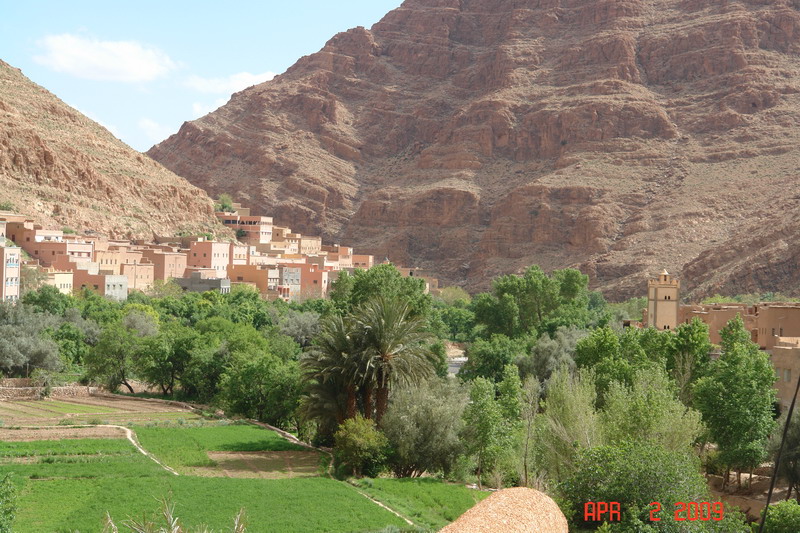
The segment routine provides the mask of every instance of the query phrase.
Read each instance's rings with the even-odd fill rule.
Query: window
[[[784,381],[786,382],[790,382],[791,380],[791,369],[784,369]]]
[[[664,330],[669,330],[670,328],[670,326],[669,325],[665,325],[664,328]]]

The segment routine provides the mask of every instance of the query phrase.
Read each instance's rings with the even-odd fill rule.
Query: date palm
[[[376,392],[376,422],[380,421],[387,408],[390,388],[399,385],[415,384],[435,375],[435,357],[430,348],[430,337],[426,330],[426,321],[423,317],[411,314],[409,304],[401,299],[379,297],[363,304],[354,314],[354,328],[359,344],[359,371],[362,387],[374,388]]]
[[[352,321],[337,315],[332,315],[323,321],[320,332],[315,338],[314,343],[301,360],[301,366],[306,377],[306,395],[303,405],[307,417],[321,419],[334,417],[339,425],[344,419],[354,417],[356,413],[357,392],[358,384],[361,380],[360,371],[359,340],[354,331]]]

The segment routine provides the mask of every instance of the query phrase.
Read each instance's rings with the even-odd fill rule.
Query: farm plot
[[[67,400],[54,400],[0,401],[0,419],[4,426],[42,426],[72,423],[76,424],[103,423],[119,425],[156,420],[191,420],[200,419],[199,415],[186,408],[161,402],[151,402],[143,400],[109,396],[100,396],[96,397],[74,398]]]
[[[445,483],[434,479],[379,479],[364,479],[354,482],[355,486],[372,497],[384,503],[421,526],[438,529],[453,521],[479,501],[487,497],[490,493],[470,489],[464,486]]]
[[[274,432],[257,426],[246,424],[231,424],[217,425],[211,424],[194,427],[172,425],[159,427],[134,427],[140,443],[158,458],[181,473],[200,476],[277,478],[317,476],[327,461],[317,452],[289,442]]]

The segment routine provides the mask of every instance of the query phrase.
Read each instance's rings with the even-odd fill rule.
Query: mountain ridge
[[[336,35],[318,52],[305,57],[271,81],[241,91],[217,111],[182,126],[178,133],[147,151],[151,157],[213,194],[226,192],[303,232],[317,233],[392,260],[433,270],[446,282],[484,290],[492,277],[536,263],[548,269],[576,266],[589,274],[593,284],[615,299],[641,294],[645,280],[665,267],[684,279],[684,286],[697,295],[723,291],[800,290],[794,258],[800,256],[791,220],[800,213],[800,204],[788,194],[800,176],[798,151],[800,112],[800,0],[591,0],[408,0],[368,30],[358,27]]]
[[[15,210],[46,226],[70,226],[77,230],[91,230],[122,238],[147,237],[159,234],[219,232],[229,234],[214,218],[213,202],[202,190],[190,184],[147,156],[130,148],[103,127],[63,102],[50,92],[25,77],[20,70],[0,60],[0,201],[11,203]]]

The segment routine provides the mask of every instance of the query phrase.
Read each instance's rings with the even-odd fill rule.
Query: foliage
[[[486,335],[501,334],[513,337],[529,334],[537,335],[545,331],[552,333],[560,326],[575,326],[584,328],[590,325],[605,321],[605,302],[600,298],[591,298],[588,289],[588,277],[573,269],[556,270],[548,277],[539,266],[528,267],[522,276],[510,275],[502,276],[494,280],[492,293],[480,294],[473,299],[471,307],[475,314],[476,322],[484,326]]]
[[[320,327],[320,314],[312,311],[297,311],[289,309],[280,319],[278,323],[281,333],[290,337],[303,348],[310,346],[313,338],[319,333]]]
[[[572,370],[575,368],[574,355],[578,341],[587,335],[586,331],[571,327],[559,327],[552,336],[547,334],[540,337],[530,351],[529,355],[524,355],[517,358],[516,363],[519,368],[522,377],[535,376],[540,382],[547,382],[554,371],[562,367]]]
[[[50,370],[59,370],[62,366],[58,345],[45,333],[50,329],[57,326],[59,319],[47,313],[36,313],[29,307],[23,304],[13,305],[9,303],[0,302],[0,370],[12,376],[24,375],[32,369],[39,368]]]
[[[584,502],[594,501],[619,502],[623,512],[621,522],[612,524],[611,531],[654,531],[677,532],[686,531],[683,523],[674,520],[674,502],[696,502],[711,501],[705,480],[699,471],[699,463],[696,457],[687,452],[670,451],[651,443],[632,443],[628,442],[613,446],[602,446],[579,451],[574,472],[560,487],[560,493],[574,511],[569,518],[578,528],[592,525],[583,521]],[[725,509],[726,530],[745,531],[745,527],[739,515]],[[658,522],[650,522],[651,502],[660,502],[663,507],[655,515],[662,519]],[[710,528],[705,530],[703,522],[694,522],[692,531],[717,530],[715,526],[709,523]]]
[[[618,382],[612,383],[606,397],[606,401],[600,416],[604,442],[614,445],[624,441],[641,442],[651,442],[671,451],[688,451],[702,430],[699,412],[687,408],[676,398],[673,385],[664,371],[652,371],[641,369],[634,372],[633,383],[631,387]]]
[[[471,299],[470,294],[462,288],[457,286],[449,286],[440,289],[435,299],[440,301],[447,306],[461,307],[465,307],[470,303]]]
[[[0,211],[9,211],[13,212],[16,209],[13,203],[9,201],[2,201],[4,202],[0,202]]]
[[[498,383],[502,378],[502,374],[506,366],[515,362],[525,351],[526,345],[524,340],[513,339],[501,334],[494,334],[488,340],[480,338],[471,344],[466,351],[467,361],[459,372],[459,377],[466,380],[483,377]]]
[[[234,212],[233,201],[230,195],[226,193],[222,193],[219,197],[215,205],[215,210],[225,212]]]
[[[12,533],[12,527],[17,509],[17,499],[15,486],[11,481],[10,475],[6,474],[0,481],[0,533]]]
[[[373,421],[359,415],[354,418],[350,418],[344,421],[334,435],[335,440],[334,455],[336,463],[341,466],[354,476],[359,477],[363,475],[374,478],[383,469],[388,445],[388,440],[377,428]]]
[[[222,403],[228,413],[240,415],[283,427],[298,426],[298,422],[295,416],[300,401],[300,375],[299,364],[295,361],[284,362],[270,354],[260,354],[258,357],[235,361],[231,368],[227,370],[222,379],[221,388]]]
[[[790,422],[786,436],[779,469],[777,476],[788,484],[787,499],[791,497],[793,490],[796,495],[800,495],[800,419],[795,414]],[[781,442],[786,421],[786,413],[779,420],[772,437],[769,448],[769,454],[774,461],[776,459]]]
[[[386,414],[381,423],[382,429],[388,440],[391,448],[388,464],[397,477],[417,477],[427,472],[432,473],[440,472],[447,476],[453,469],[463,447],[459,437],[463,427],[462,417],[467,401],[467,392],[464,386],[454,380],[432,379],[415,386],[402,388],[395,392]]]
[[[542,428],[540,440],[537,444],[541,447],[542,470],[554,481],[562,480],[573,471],[576,454],[583,448],[589,448],[603,444],[600,420],[595,408],[596,393],[593,373],[587,369],[572,375],[562,367],[553,374],[548,385],[547,398],[544,404],[544,412],[538,421]]]
[[[528,376],[522,385],[521,394],[521,414],[520,418],[522,425],[521,439],[520,444],[522,459],[521,486],[531,487],[531,467],[539,463],[537,451],[535,446],[536,426],[541,394],[541,386],[539,380],[533,376]]]
[[[423,316],[414,315],[410,305],[399,299],[388,300],[381,297],[370,301],[359,307],[353,318],[357,344],[360,348],[359,358],[365,386],[375,386],[375,417],[379,424],[388,406],[390,388],[414,384],[431,377],[435,374],[435,356],[429,346],[430,338],[425,328],[426,322]],[[367,405],[363,408],[367,411],[372,407]]]
[[[465,308],[453,306],[438,309],[439,316],[446,328],[447,334],[449,339],[456,342],[467,342],[473,340],[473,336],[475,325],[475,314],[472,310]]]
[[[464,412],[464,424],[463,437],[467,453],[477,458],[477,474],[479,487],[481,486],[483,473],[492,469],[502,450],[503,438],[503,418],[501,408],[495,399],[495,388],[493,383],[484,377],[478,377],[472,382],[470,392],[470,401]]]
[[[770,506],[766,521],[764,525],[764,532],[769,533],[795,533],[800,530],[800,504],[795,500],[787,500]]]
[[[352,312],[358,307],[370,300],[382,298],[387,301],[395,300],[407,302],[412,316],[428,316],[431,308],[431,296],[424,293],[424,280],[413,277],[403,277],[394,265],[388,264],[381,264],[366,270],[356,269],[352,275],[342,272],[332,285],[329,294],[334,306],[341,312]]]
[[[691,389],[693,383],[707,371],[710,359],[711,344],[709,340],[709,331],[707,325],[695,317],[690,324],[681,324],[676,328],[667,359],[667,369],[671,374],[678,387],[680,399],[687,405],[691,405],[692,400]]]
[[[755,467],[766,458],[766,441],[775,426],[773,419],[773,406],[776,395],[774,387],[774,370],[767,354],[760,351],[758,346],[750,341],[749,333],[745,330],[741,318],[737,316],[721,331],[723,351],[721,357],[710,365],[707,375],[699,379],[694,386],[694,402],[709,430],[711,437],[718,445],[722,462],[738,469]]]

